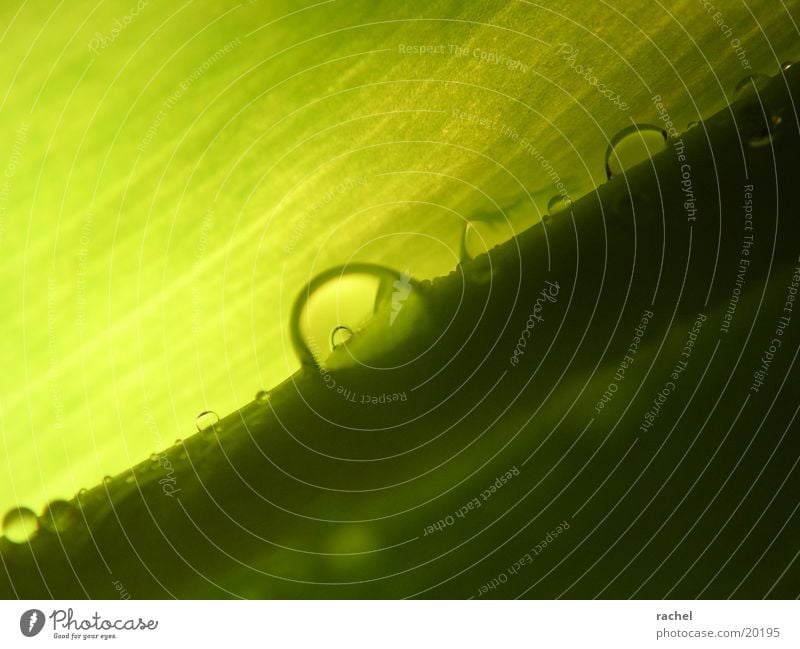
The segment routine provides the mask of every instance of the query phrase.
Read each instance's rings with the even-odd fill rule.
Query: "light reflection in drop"
[[[548,214],[552,216],[560,212],[568,210],[572,205],[572,201],[568,196],[564,196],[560,194],[555,194],[549,201],[547,206]]]

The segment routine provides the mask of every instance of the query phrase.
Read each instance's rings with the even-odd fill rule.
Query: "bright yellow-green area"
[[[0,399],[0,511],[19,503],[39,510],[50,499],[67,497],[192,432],[199,411],[231,412],[298,368],[288,337],[290,308],[299,289],[320,270],[353,261],[381,263],[422,279],[449,272],[458,261],[464,221],[505,210],[515,232],[536,222],[559,189],[575,198],[605,181],[604,152],[612,135],[633,122],[660,123],[651,96],[660,94],[678,130],[725,105],[737,82],[748,73],[730,41],[738,38],[752,72],[776,74],[781,60],[800,55],[798,31],[775,0],[720,4],[724,26],[699,2],[484,2],[213,2],[8,0],[0,5],[0,239],[3,243]]]

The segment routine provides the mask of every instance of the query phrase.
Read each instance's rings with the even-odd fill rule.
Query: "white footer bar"
[[[239,601],[126,601],[23,602],[11,601],[0,602],[0,647],[67,646],[160,647],[185,647],[195,640],[204,647],[322,647],[326,649],[456,647],[460,649],[515,646],[536,647],[559,646],[628,648],[684,646],[705,647],[800,647],[800,604],[796,601],[599,601]]]

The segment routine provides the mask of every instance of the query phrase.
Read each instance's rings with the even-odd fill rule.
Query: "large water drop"
[[[323,366],[331,354],[348,347],[347,342],[371,319],[379,312],[385,312],[391,326],[402,311],[411,293],[418,285],[408,271],[398,272],[383,266],[365,263],[354,263],[328,270],[316,276],[301,291],[294,305],[291,318],[291,329],[292,341],[301,364]]]

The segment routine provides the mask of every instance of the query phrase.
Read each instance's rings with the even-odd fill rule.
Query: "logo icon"
[[[390,319],[390,326],[393,325],[403,306],[403,304],[410,294],[412,289],[411,278],[410,271],[407,269],[401,273],[400,279],[393,283],[395,290],[392,295],[392,299]]]
[[[32,637],[40,633],[44,626],[45,622],[45,615],[41,610],[35,609],[30,609],[22,614],[20,621],[20,629],[23,635],[27,637]]]

